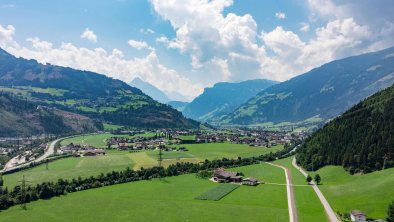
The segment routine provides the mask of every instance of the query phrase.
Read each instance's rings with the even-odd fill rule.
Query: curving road
[[[311,184],[314,190],[321,202],[324,208],[330,222],[340,222],[336,216],[335,212],[333,210],[324,196],[316,184],[312,181]],[[306,178],[308,174],[300,167],[296,164],[296,158],[294,157],[292,161],[292,165],[297,169],[298,169]]]
[[[56,143],[65,138],[61,138],[51,142],[47,149],[46,149],[44,154],[36,159],[32,161],[26,162],[22,164],[16,166],[12,166],[11,162],[15,157],[8,162],[5,166],[3,170],[0,171],[0,173],[4,173],[5,172],[23,167],[28,165],[31,163],[39,162],[45,159],[51,155],[55,153],[55,147]]]
[[[289,169],[283,166],[275,164],[268,162],[265,163],[281,168],[285,171],[286,180],[287,194],[288,205],[289,215],[289,221],[292,222],[298,222],[298,217],[297,210],[295,202],[294,191],[292,183],[291,184],[292,180],[291,173]]]

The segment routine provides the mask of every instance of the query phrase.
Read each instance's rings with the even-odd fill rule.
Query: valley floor
[[[29,203],[26,211],[22,210],[18,205],[1,213],[2,221],[50,221],[182,221],[276,221],[280,222],[289,220],[286,197],[286,186],[265,184],[254,187],[242,186],[232,192],[219,201],[195,200],[196,197],[218,185],[206,179],[198,179],[192,174],[180,176],[129,183],[73,193],[61,197]],[[244,173],[247,176],[252,176],[264,181],[280,184],[285,184],[284,173],[282,169],[266,164],[260,164],[233,169]]]

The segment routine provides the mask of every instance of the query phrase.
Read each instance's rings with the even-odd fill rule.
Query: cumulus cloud
[[[147,42],[143,41],[129,40],[128,43],[130,46],[138,50],[146,49],[153,50],[154,50]]]
[[[145,29],[141,28],[140,31],[141,33],[146,34],[155,34],[155,31],[151,29],[147,28],[149,29]]]
[[[304,32],[308,32],[310,28],[310,27],[309,23],[302,22],[298,25],[300,25],[300,29],[299,30]]]
[[[241,16],[229,12],[225,17],[222,11],[233,4],[233,0],[202,0],[190,1],[176,0],[169,2],[165,2],[157,0],[151,0],[154,10],[165,20],[170,22],[176,33],[176,37],[172,39],[162,36],[155,41],[166,44],[168,48],[177,49],[181,53],[189,56],[191,65],[193,69],[199,71],[210,78],[203,78],[206,84],[211,84],[217,81],[235,81],[243,79],[254,78],[261,76],[260,64],[264,56],[264,49],[256,43],[257,36],[257,25],[252,16],[248,14]],[[242,72],[240,67],[248,67],[247,71]]]
[[[13,47],[19,47],[19,45],[13,40],[13,36],[15,32],[15,30],[14,26],[10,25],[3,27],[0,23],[0,47],[2,48],[6,48],[10,46]]]
[[[83,33],[82,33],[80,37],[84,39],[86,39],[94,43],[97,43],[97,37],[95,33],[91,30],[90,31],[87,27]]]
[[[127,59],[122,51],[116,48],[109,52],[102,48],[98,48],[90,49],[76,46],[71,43],[63,43],[57,47],[50,42],[41,40],[37,37],[29,38],[26,40],[30,45],[30,47],[23,47],[19,45],[14,41],[13,36],[15,32],[15,28],[11,26],[4,27],[0,25],[0,46],[4,48],[9,52],[16,56],[31,59],[35,59],[42,64],[49,63],[56,65],[91,71],[104,74],[110,77],[120,79],[126,82],[129,82],[136,77],[140,77],[163,90],[170,93],[180,92],[189,100],[193,98],[202,91],[202,85],[194,83],[176,71],[161,64],[159,59],[155,51],[151,51],[147,56],[140,58]]]
[[[275,15],[276,18],[281,19],[285,19],[286,18],[286,14],[282,12],[276,12]]]

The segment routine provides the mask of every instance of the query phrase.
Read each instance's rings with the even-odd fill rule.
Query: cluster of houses
[[[200,133],[196,135],[196,143],[213,143],[230,142],[234,144],[247,144],[251,146],[262,147],[269,147],[277,145],[283,145],[287,143],[291,143],[291,141],[296,140],[302,140],[307,136],[306,133],[292,133],[278,132],[256,131],[244,131],[246,132],[228,133]]]
[[[238,172],[227,171],[223,168],[219,168],[215,170],[214,171],[211,180],[215,182],[222,183],[235,183],[243,185],[255,186],[261,183],[255,178],[245,178]]]
[[[57,152],[60,154],[71,154],[75,156],[98,156],[105,155],[105,150],[103,149],[96,148],[92,146],[86,145],[88,146],[83,146],[76,144],[71,143],[67,145],[60,147],[60,148]]]
[[[171,147],[167,147],[167,145],[172,145],[176,144],[176,145],[180,144],[180,140],[175,138],[176,139],[169,140],[161,138],[157,138],[153,137],[152,138],[142,137],[131,138],[119,137],[112,137],[107,140],[107,145],[110,147],[114,146],[115,147],[119,150],[153,150],[159,148],[164,149],[162,150],[170,151],[169,149],[173,150],[173,148]],[[181,150],[184,151],[186,150]]]

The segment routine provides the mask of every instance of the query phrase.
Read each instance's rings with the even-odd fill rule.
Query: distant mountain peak
[[[144,93],[146,94],[155,100],[160,102],[162,103],[166,103],[172,100],[166,95],[166,94],[156,87],[148,82],[144,81],[139,77],[137,77],[135,78],[128,84],[139,89]]]

